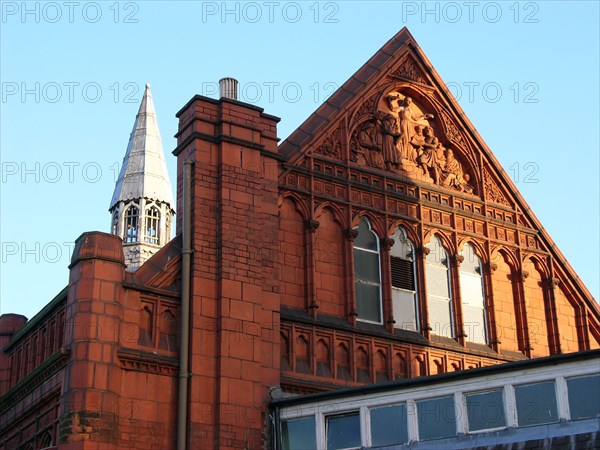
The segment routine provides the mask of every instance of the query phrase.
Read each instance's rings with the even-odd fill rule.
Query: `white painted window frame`
[[[585,361],[580,361],[545,367],[519,370],[456,381],[451,381],[438,385],[432,384],[405,388],[401,390],[375,393],[341,399],[335,399],[285,407],[280,410],[280,419],[284,420],[315,416],[317,446],[319,450],[326,450],[326,435],[325,422],[327,416],[359,411],[361,427],[361,441],[363,446],[367,447],[371,446],[372,438],[370,430],[370,408],[395,405],[401,403],[406,403],[408,436],[409,442],[419,441],[416,401],[451,395],[453,395],[457,422],[456,424],[457,436],[461,433],[472,435],[487,432],[518,427],[514,386],[554,380],[556,392],[558,416],[560,421],[571,421],[568,401],[567,378],[597,374],[598,358]],[[503,390],[504,410],[507,426],[505,427],[473,431],[468,431],[468,422],[466,416],[466,405],[465,394],[490,391]]]

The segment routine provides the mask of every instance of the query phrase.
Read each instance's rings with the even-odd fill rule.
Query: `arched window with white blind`
[[[434,235],[427,246],[430,251],[426,258],[426,277],[427,297],[429,316],[429,324],[432,329],[432,333],[440,336],[455,337],[454,329],[451,282],[449,266],[449,257],[439,237]]]
[[[402,228],[398,228],[393,236],[394,244],[391,248],[390,255],[392,294],[393,315],[396,322],[395,326],[402,329],[418,331],[418,310],[417,301],[416,262],[414,246],[407,236],[406,231]]]
[[[486,344],[487,340],[485,312],[485,296],[483,280],[483,267],[480,259],[477,255],[474,248],[471,244],[466,243],[461,254],[464,258],[459,269],[462,308],[463,324],[464,330],[467,336],[466,339],[471,342]]]
[[[356,299],[357,319],[359,320],[377,323],[382,323],[381,277],[380,276],[380,249],[378,236],[372,230],[369,222],[366,218],[362,218],[357,228],[358,234],[354,241],[354,266]]]

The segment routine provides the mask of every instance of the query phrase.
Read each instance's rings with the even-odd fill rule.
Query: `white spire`
[[[149,84],[146,84],[145,92],[136,118],[122,166],[111,202],[109,210],[113,209],[117,203],[121,201],[125,202],[135,199],[144,198],[165,203],[173,210],[175,205],[173,200],[172,189],[163,152],[162,142]]]
[[[137,115],[109,209],[111,213],[111,232],[122,238],[127,270],[136,270],[170,240],[172,219],[175,211],[171,185],[168,174],[149,83],[147,86]]]

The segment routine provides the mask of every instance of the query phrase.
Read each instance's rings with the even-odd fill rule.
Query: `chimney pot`
[[[235,78],[227,77],[219,80],[220,98],[229,98],[234,100],[238,100],[238,82]]]

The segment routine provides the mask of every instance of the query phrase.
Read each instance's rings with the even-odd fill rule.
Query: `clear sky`
[[[485,2],[381,2],[361,1],[319,2],[183,2],[169,1],[101,2],[1,2],[0,71],[2,94],[0,106],[1,190],[1,313],[16,312],[32,317],[68,283],[68,266],[75,239],[85,230],[109,231],[110,216],[107,211],[145,83],[151,83],[171,179],[175,184],[175,113],[195,94],[215,96],[218,79],[229,75],[239,79],[241,100],[263,107],[266,112],[280,117],[279,136],[285,138],[402,27],[406,25],[553,239],[597,299],[599,291],[599,10],[597,1]]]

